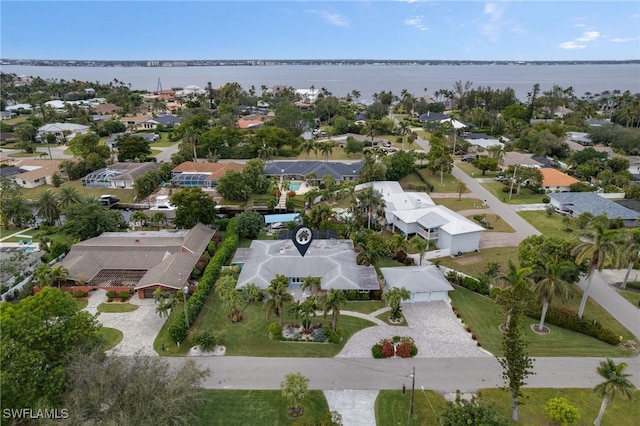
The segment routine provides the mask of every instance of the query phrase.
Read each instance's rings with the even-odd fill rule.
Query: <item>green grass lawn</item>
[[[381,257],[376,266],[379,267],[389,267],[406,266],[402,263],[397,261],[397,260],[385,257]]]
[[[157,134],[161,135],[159,140],[152,143],[151,142],[151,147],[170,147],[180,142],[176,141],[170,141],[168,136],[168,132],[161,132]]]
[[[629,350],[610,345],[593,338],[552,325],[545,323],[552,333],[545,335],[540,335],[533,332],[530,326],[539,322],[535,319],[524,317],[521,323],[522,336],[529,342],[528,351],[530,356],[597,356],[622,357],[635,355]],[[502,352],[502,332],[498,329],[499,325],[504,323],[505,318],[498,305],[488,298],[477,294],[459,286],[455,286],[455,291],[449,293],[453,306],[458,310],[465,324],[469,326],[484,348],[495,355]],[[599,308],[590,301],[585,311],[585,318],[593,319],[606,313],[593,313]]]
[[[518,262],[518,248],[489,248],[483,249],[478,252],[465,253],[461,256],[456,258],[450,257],[446,257],[438,259],[438,263],[442,265],[472,276],[476,276],[486,270],[486,266],[488,262],[494,262],[500,265],[502,271],[507,271],[508,264],[509,260],[513,261],[517,266]]]
[[[63,186],[74,186],[80,194],[86,197],[91,196],[97,198],[104,194],[110,194],[120,199],[121,202],[126,203],[132,203],[135,195],[135,191],[131,189],[103,188],[99,187],[87,187],[83,186],[80,180],[63,183]],[[21,188],[20,191],[24,198],[34,200],[38,198],[42,192],[49,190],[55,193],[60,189],[51,185],[42,185],[35,188]]]
[[[399,180],[399,182],[401,186],[404,190],[412,190],[416,188],[417,187],[425,187],[425,184],[413,173],[412,173],[407,176],[406,176]]]
[[[292,425],[297,420],[288,418],[287,413],[288,404],[277,390],[206,390],[206,403],[199,409],[200,426],[226,426],[267,425],[271,426]],[[322,391],[312,390],[303,404],[305,412],[301,420],[310,422],[304,424],[314,424],[329,411],[329,407]]]
[[[4,238],[8,236],[16,233],[20,233],[22,231],[21,228],[11,226],[11,227],[6,228],[2,227],[0,229],[0,238]]]
[[[591,389],[568,388],[564,389],[535,389],[523,388],[524,404],[519,406],[519,422],[514,424],[526,426],[550,426],[555,425],[547,419],[544,412],[544,407],[548,400],[555,397],[564,397],[573,407],[577,408],[581,417],[574,425],[579,426],[591,426],[598,414],[602,400],[600,396]],[[626,399],[617,398],[608,405],[602,420],[602,425],[629,426],[637,425],[640,417],[640,404],[638,400],[640,396],[640,390],[635,390],[633,402]],[[482,403],[493,405],[497,412],[509,419],[511,418],[511,402],[508,392],[498,389],[481,389]]]
[[[624,290],[617,288],[618,293],[627,300],[634,306],[638,309],[640,307],[639,302],[640,304],[640,292],[631,290]]]
[[[97,308],[97,312],[108,313],[122,313],[131,312],[137,310],[140,306],[127,303],[101,303]]]
[[[498,176],[505,174],[500,171],[486,171],[484,176],[482,174],[482,170],[478,169],[473,164],[466,162],[458,161],[454,164],[463,171],[470,176],[471,176],[473,172],[475,178],[494,178]]]
[[[451,174],[444,173],[442,183],[441,185],[440,173],[433,174],[429,169],[419,169],[418,172],[434,187],[432,192],[441,193],[457,193],[458,191],[457,185],[459,181]]]
[[[442,414],[446,406],[446,402],[442,395],[433,391],[427,390],[415,390],[414,395],[414,414],[410,418],[411,390],[411,384],[408,378],[408,382],[404,384],[408,387],[403,395],[402,390],[381,390],[378,395],[375,402],[375,408],[376,424],[380,426],[401,425],[417,426],[420,425],[438,425],[438,415]]]
[[[517,213],[544,235],[551,237],[570,238],[574,237],[576,233],[575,231],[569,232],[565,231],[566,227],[562,222],[562,215],[555,213],[550,216],[544,211],[522,211]]]
[[[75,300],[77,307],[78,310],[82,310],[86,308],[88,304],[88,300],[81,300],[77,299]]]
[[[528,188],[521,188],[521,195],[512,195],[511,199],[508,199],[508,193],[503,192],[502,189],[505,186],[500,182],[491,182],[489,183],[482,183],[483,186],[490,191],[500,200],[508,204],[539,204],[543,202],[544,194],[531,194]],[[514,185],[514,192],[517,189]]]
[[[345,305],[341,310],[348,311],[352,311],[361,313],[365,314],[369,314],[373,312],[383,308],[386,306],[384,302],[377,300],[372,300],[368,301],[347,301]]]
[[[111,349],[117,345],[123,338],[123,333],[119,330],[113,328],[105,327],[100,327],[98,334],[105,339],[106,343],[104,347],[104,351]]]
[[[489,208],[483,206],[482,200],[474,198],[461,198],[459,201],[458,198],[432,198],[433,202],[438,205],[442,205],[454,211],[458,211],[474,209],[480,209]]]
[[[380,314],[375,317],[383,321],[387,324],[393,326],[408,326],[408,325],[405,318],[403,317],[401,322],[397,323],[393,323],[389,321],[390,313],[389,311]]]
[[[267,318],[262,303],[249,305],[244,312],[244,319],[241,323],[231,324],[219,298],[212,292],[190,333],[194,335],[196,331],[222,332],[224,336],[226,349],[226,355],[235,356],[294,357],[333,357],[342,349],[348,340],[355,332],[374,325],[371,321],[345,315],[340,315],[337,325],[344,329],[344,339],[338,344],[289,342],[269,339],[267,331],[269,324],[278,321],[276,317]],[[173,315],[182,315],[182,305],[178,305],[159,333],[154,344],[155,350],[164,355],[185,355],[193,344],[188,338],[179,348],[171,341],[168,330]],[[300,320],[287,313],[283,317],[283,323],[299,323]],[[311,318],[315,322],[320,322],[328,326],[330,319],[330,314],[325,321],[322,316]],[[160,348],[163,342],[169,353],[162,353]]]
[[[488,221],[493,227],[493,229],[486,229],[486,232],[516,232],[509,224],[502,220],[500,216],[493,214],[484,214]],[[475,215],[466,216],[468,219],[479,224],[473,217]]]

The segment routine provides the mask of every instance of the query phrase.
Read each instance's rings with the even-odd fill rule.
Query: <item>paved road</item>
[[[482,388],[491,388],[503,386],[502,369],[495,358],[425,358],[418,359],[302,358],[208,357],[193,358],[200,366],[209,368],[212,372],[203,385],[207,389],[279,389],[284,376],[292,372],[300,372],[310,379],[309,385],[310,389],[327,390],[350,389],[366,390],[397,389],[410,382],[409,376],[412,367],[416,367],[416,387],[435,390],[442,393],[453,392],[458,389],[464,392],[474,392]],[[527,379],[527,387],[570,388],[592,388],[602,380],[595,370],[602,358],[539,358],[534,361],[535,374]],[[616,359],[616,363],[622,361],[629,363],[628,372],[633,374],[631,380],[640,388],[640,357],[629,359]],[[185,358],[168,358],[170,365],[179,366],[184,362]]]

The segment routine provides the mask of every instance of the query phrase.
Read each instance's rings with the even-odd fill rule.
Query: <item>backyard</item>
[[[567,231],[567,226],[563,222],[563,216],[557,213],[549,215],[544,211],[522,211],[517,213],[544,235],[549,237],[570,238],[574,237],[576,233],[572,231]]]
[[[517,188],[514,186],[514,193],[509,200],[508,192],[503,192],[504,184],[500,182],[489,182],[481,184],[492,193],[497,199],[509,204],[538,204],[543,203],[544,194],[532,194],[528,188],[522,187],[520,191],[520,195],[516,195],[515,192]]]

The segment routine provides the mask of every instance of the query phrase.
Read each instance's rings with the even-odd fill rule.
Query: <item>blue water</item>
[[[300,189],[301,185],[301,183],[299,182],[292,182],[290,183],[289,184],[289,190],[293,191],[297,191]]]
[[[28,247],[24,249],[24,253],[31,253],[35,251],[35,248],[31,247]]]

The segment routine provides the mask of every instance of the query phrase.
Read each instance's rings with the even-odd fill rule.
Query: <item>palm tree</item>
[[[458,201],[462,200],[461,199],[462,193],[464,193],[467,189],[467,188],[466,184],[462,181],[458,181],[457,186],[458,197]]]
[[[44,220],[47,225],[53,225],[57,222],[60,217],[60,212],[57,205],[56,199],[54,195],[51,191],[47,190],[47,191],[42,192],[36,201],[37,211],[38,216]]]
[[[302,415],[300,408],[300,404],[305,400],[308,394],[308,387],[309,379],[304,376],[300,373],[290,373],[285,376],[285,380],[281,384],[281,394],[283,398],[287,400],[293,410],[293,416],[298,417]]]
[[[394,234],[392,238],[392,242],[394,250],[395,251],[401,250],[406,251],[407,248],[409,243],[408,239],[406,234]]]
[[[301,286],[301,290],[304,292],[308,290],[309,290],[312,295],[315,295],[321,287],[321,278],[319,277],[313,277],[309,276],[304,279],[304,280]]]
[[[53,281],[55,284],[59,285],[64,281],[66,281],[69,275],[69,273],[67,269],[63,266],[59,265],[51,268],[49,276]]]
[[[624,236],[621,242],[621,251],[624,257],[629,261],[627,270],[625,276],[621,285],[621,289],[626,289],[626,285],[628,281],[630,273],[633,267],[634,263],[640,259],[640,233],[637,229],[632,231],[624,234]]]
[[[572,254],[576,256],[575,263],[580,264],[588,259],[587,274],[586,276],[588,281],[581,301],[578,314],[579,318],[582,318],[586,304],[595,271],[601,271],[606,263],[616,263],[620,253],[619,247],[616,243],[618,236],[618,231],[608,229],[608,219],[604,216],[598,216],[590,221],[585,230],[578,233],[581,242],[572,250]]]
[[[277,316],[280,323],[282,322],[282,314],[285,303],[293,301],[293,297],[287,290],[290,281],[283,275],[277,274],[265,291],[265,292],[269,297],[265,304],[265,308],[267,311],[267,319],[273,314]]]
[[[337,323],[340,312],[340,307],[346,303],[346,297],[343,291],[336,289],[331,289],[324,297],[321,303],[322,308],[325,319],[327,315],[330,311],[332,313],[331,326],[332,330],[336,332]]]
[[[50,286],[54,281],[51,274],[52,268],[46,264],[42,264],[37,267],[33,273],[32,277],[34,282],[36,286],[41,288],[43,287]]]
[[[158,305],[156,308],[156,313],[162,318],[167,318],[169,314],[175,303],[175,298],[173,298],[169,292],[165,291],[160,287],[159,287],[154,290],[153,296],[154,300]]]
[[[498,303],[506,310],[506,315],[505,328],[508,328],[512,314],[518,315],[528,301],[531,287],[533,280],[529,277],[532,273],[532,268],[522,268],[518,269],[512,261],[509,261],[507,272],[496,277],[494,282],[502,289],[498,297]]]
[[[328,162],[328,159],[331,154],[332,156],[333,148],[333,143],[329,141],[326,141],[319,144],[319,149],[325,159],[325,162]]]
[[[403,300],[407,300],[411,298],[411,294],[406,288],[402,287],[396,287],[386,290],[382,295],[382,299],[391,309],[391,319],[399,320],[402,316],[401,304]]]
[[[58,207],[60,211],[65,212],[71,205],[80,204],[82,200],[82,198],[76,187],[69,185],[64,185],[59,190],[56,195]]]
[[[3,221],[10,222],[16,226],[22,228],[26,221],[27,216],[31,214],[31,211],[27,202],[19,193],[3,201],[2,210],[3,208]]]
[[[151,215],[150,219],[153,224],[157,226],[161,229],[167,224],[167,217],[165,213],[160,211],[156,212]]]
[[[632,374],[623,373],[628,364],[624,362],[617,364],[608,357],[606,361],[601,361],[599,367],[595,370],[606,380],[594,387],[594,391],[603,397],[603,399],[598,416],[594,421],[594,425],[599,426],[606,407],[609,402],[614,400],[617,395],[624,396],[630,400],[634,399],[632,391],[635,389],[635,385],[627,378]]]
[[[367,228],[371,228],[371,221],[373,213],[383,214],[386,203],[383,197],[380,193],[370,188],[361,193],[358,199],[360,206],[362,211],[366,212],[368,219],[367,224]]]
[[[569,269],[573,268],[573,264],[568,262],[562,262],[550,261],[544,265],[544,268],[541,273],[540,279],[536,284],[535,290],[538,302],[543,304],[542,311],[539,325],[537,327],[537,331],[544,332],[544,321],[549,303],[554,296],[560,296],[562,301],[565,302],[569,299],[571,292],[571,283],[564,278],[568,275]]]
[[[361,251],[356,255],[356,262],[361,265],[363,264],[368,266],[377,264],[380,259],[380,255],[377,250],[377,247],[370,240],[365,243],[360,242],[357,246]]]
[[[306,161],[309,161],[309,155],[313,150],[316,154],[316,159],[317,157],[318,147],[316,142],[313,140],[306,140],[300,145],[301,151],[305,152]]]
[[[141,230],[142,229],[146,223],[148,219],[146,215],[143,211],[139,210],[133,212],[130,217],[130,222],[135,226],[139,226]]]
[[[422,265],[423,260],[426,252],[428,248],[428,241],[421,237],[417,235],[415,235],[415,236],[411,238],[410,243],[417,249],[420,254],[419,264]]]

